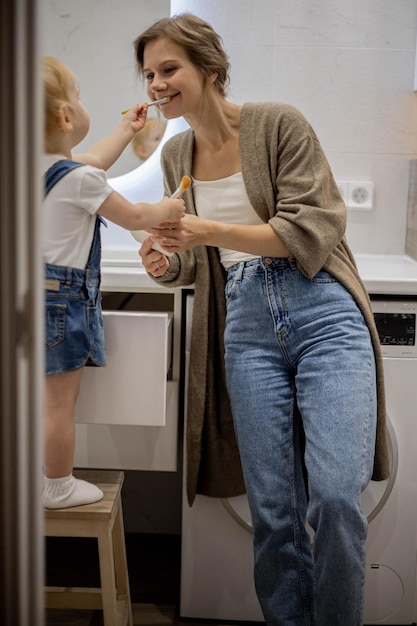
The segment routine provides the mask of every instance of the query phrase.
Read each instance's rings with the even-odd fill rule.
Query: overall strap
[[[47,171],[44,176],[45,190],[45,196],[49,193],[52,188],[68,173],[74,169],[86,164],[78,162],[70,159],[61,159],[51,166]],[[101,216],[97,216],[97,218],[103,225],[107,227],[107,223]]]
[[[51,166],[47,171],[44,176],[45,184],[45,194],[46,196],[49,192],[62,177],[72,170],[85,164],[68,159],[61,159]]]

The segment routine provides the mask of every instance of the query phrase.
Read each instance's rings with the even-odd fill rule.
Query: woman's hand
[[[269,223],[251,225],[239,224],[231,224],[204,219],[194,215],[186,214],[177,224],[161,223],[157,227],[148,229],[153,241],[157,243],[168,253],[175,253],[182,252],[201,245],[225,248],[258,256],[267,256],[285,258],[289,256],[290,252],[285,243],[273,229]]]
[[[153,228],[148,229],[153,241],[158,243],[160,246],[169,252],[181,252],[195,247],[196,246],[206,244],[208,234],[215,223],[200,218],[194,215],[186,214],[178,223],[172,224],[164,222]]]
[[[142,244],[139,253],[142,260],[142,263],[146,271],[155,277],[160,277],[164,275],[169,267],[169,259],[158,251],[152,249],[153,240],[149,236]]]

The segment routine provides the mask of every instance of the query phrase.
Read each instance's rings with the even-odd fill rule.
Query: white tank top
[[[209,181],[192,180],[194,200],[197,214],[200,218],[226,223],[232,223],[250,225],[256,225],[264,223],[251,205],[244,185],[242,173],[239,172],[225,178]],[[259,258],[259,256],[223,248],[219,248],[220,259],[223,266],[227,269],[238,262]]]

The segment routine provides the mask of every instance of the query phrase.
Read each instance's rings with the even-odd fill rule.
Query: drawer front
[[[103,311],[105,333],[107,366],[103,367],[86,367],[82,377],[80,395],[77,403],[75,419],[77,423],[92,424],[151,426],[164,426],[166,422],[167,376],[171,360],[172,314],[151,312]]]
[[[94,424],[76,424],[76,442],[74,463],[75,467],[90,468],[108,468],[126,470],[162,471],[173,472],[177,471],[178,445],[178,395],[179,383],[169,381],[167,385],[166,423],[164,427],[129,426]]]

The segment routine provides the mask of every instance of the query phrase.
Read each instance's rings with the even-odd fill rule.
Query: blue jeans
[[[374,355],[369,333],[361,313],[348,291],[328,273],[320,271],[312,281],[301,274],[293,261],[264,257],[230,267],[226,287],[227,315],[225,335],[225,354],[227,381],[254,531],[255,575],[256,590],[267,624],[283,626],[362,626],[367,520],[360,507],[361,493],[369,482],[373,466],[376,420],[376,388]],[[307,520],[314,534],[313,544],[306,528]]]

